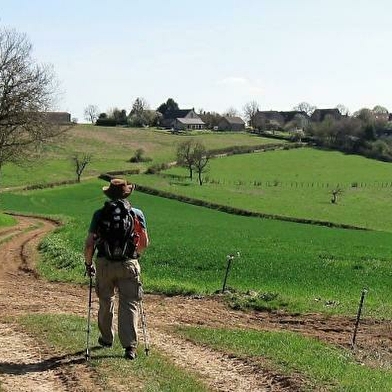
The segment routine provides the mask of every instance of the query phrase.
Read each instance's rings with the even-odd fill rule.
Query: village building
[[[312,122],[322,122],[327,117],[325,116],[329,116],[335,120],[339,120],[342,118],[342,114],[340,113],[339,109],[335,108],[331,109],[316,109],[312,114],[310,118]]]
[[[56,124],[69,124],[71,121],[71,114],[66,112],[45,112],[45,117],[47,121]]]
[[[224,116],[220,118],[218,125],[218,130],[223,131],[243,131],[245,128],[245,122],[239,117]]]
[[[309,116],[305,112],[301,111],[277,111],[271,110],[269,111],[257,111],[253,119],[253,124],[255,128],[260,129],[280,129],[284,127],[288,123],[298,119],[309,120]]]
[[[160,126],[168,129],[181,130],[200,130],[205,128],[205,124],[202,120],[196,113],[193,109],[182,109],[178,110],[170,110],[165,112],[162,117],[159,121]]]

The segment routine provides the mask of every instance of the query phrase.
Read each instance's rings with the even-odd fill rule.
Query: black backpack
[[[99,241],[98,245],[99,253],[103,253],[109,260],[123,260],[130,257],[136,257],[136,247],[134,243],[134,222],[135,216],[128,201],[119,199],[121,200],[115,200],[107,201],[101,211],[101,215],[98,224],[98,231]]]

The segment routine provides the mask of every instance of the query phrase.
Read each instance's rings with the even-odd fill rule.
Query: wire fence
[[[216,179],[208,177],[205,177],[203,182],[207,183],[221,185],[247,186],[260,187],[274,187],[297,188],[322,188],[331,189],[366,188],[373,188],[377,189],[386,188],[392,188],[392,182],[375,181],[373,182],[337,182],[339,183],[331,182],[317,182],[295,181],[265,180],[267,181],[255,180],[248,181],[242,180],[238,180]]]
[[[255,187],[273,187],[296,188],[315,188],[338,189],[361,188],[370,188],[375,189],[392,188],[392,181],[372,181],[368,182],[362,181],[340,182],[297,181],[266,180],[245,180],[237,179],[215,178],[206,175],[203,179],[203,183],[206,183],[220,185]],[[185,183],[189,183],[189,176],[169,174],[165,174],[161,173],[160,175],[171,180],[171,182]]]

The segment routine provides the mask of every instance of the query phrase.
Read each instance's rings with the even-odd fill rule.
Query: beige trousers
[[[100,256],[96,262],[96,293],[99,299],[98,324],[101,335],[103,340],[108,343],[113,343],[115,332],[113,323],[115,307],[115,300],[116,288],[118,292],[118,334],[121,344],[124,348],[131,347],[136,347],[138,339],[137,334],[138,319],[139,311],[138,306],[142,296],[142,290],[140,278],[140,266],[137,259],[131,259],[124,261],[112,261]]]

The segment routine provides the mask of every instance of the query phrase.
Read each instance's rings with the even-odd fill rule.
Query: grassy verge
[[[193,375],[175,366],[166,358],[153,349],[148,357],[144,355],[140,347],[137,360],[133,361],[126,361],[123,357],[123,350],[117,341],[113,348],[104,350],[92,347],[90,364],[98,374],[106,391],[110,389],[110,385],[114,383],[124,388],[143,391],[179,391],[199,392],[209,390]],[[76,316],[66,315],[57,315],[36,314],[21,317],[19,321],[25,330],[32,334],[46,346],[54,349],[54,357],[60,355],[67,358],[71,361],[83,362],[82,358],[85,352],[86,342],[86,320]],[[98,338],[96,325],[93,325],[91,337],[93,347]]]
[[[143,278],[146,290],[172,294],[210,294],[221,289],[227,265],[226,255],[240,251],[241,256],[233,261],[227,282],[228,287],[235,289],[237,293],[253,291],[258,292],[257,307],[273,309],[278,306],[294,312],[317,311],[355,315],[360,294],[363,286],[369,289],[363,316],[392,318],[392,294],[390,288],[390,246],[392,239],[392,233],[378,232],[353,231],[231,215],[212,210],[135,192],[131,198],[135,206],[142,207],[146,215],[152,243],[142,258]],[[101,190],[102,182],[92,181],[84,184],[28,192],[21,194],[3,194],[3,203],[11,209],[52,215],[68,213],[68,224],[45,240],[40,248],[46,252],[39,270],[51,280],[83,282],[82,250],[92,212],[101,206],[104,199]],[[236,302],[242,306],[240,296]]]
[[[339,391],[383,391],[392,390],[392,370],[373,369],[356,362],[350,352],[323,343],[315,339],[304,337],[298,334],[286,332],[254,331],[232,330],[182,327],[175,330],[178,334],[199,344],[206,344],[214,348],[242,358],[251,358],[255,360],[259,358],[267,359],[272,366],[287,375],[300,373],[310,380],[313,385],[311,390],[323,390],[325,389]]]
[[[6,227],[10,227],[15,225],[16,224],[16,220],[13,216],[6,214],[4,214],[0,213],[0,228]]]

